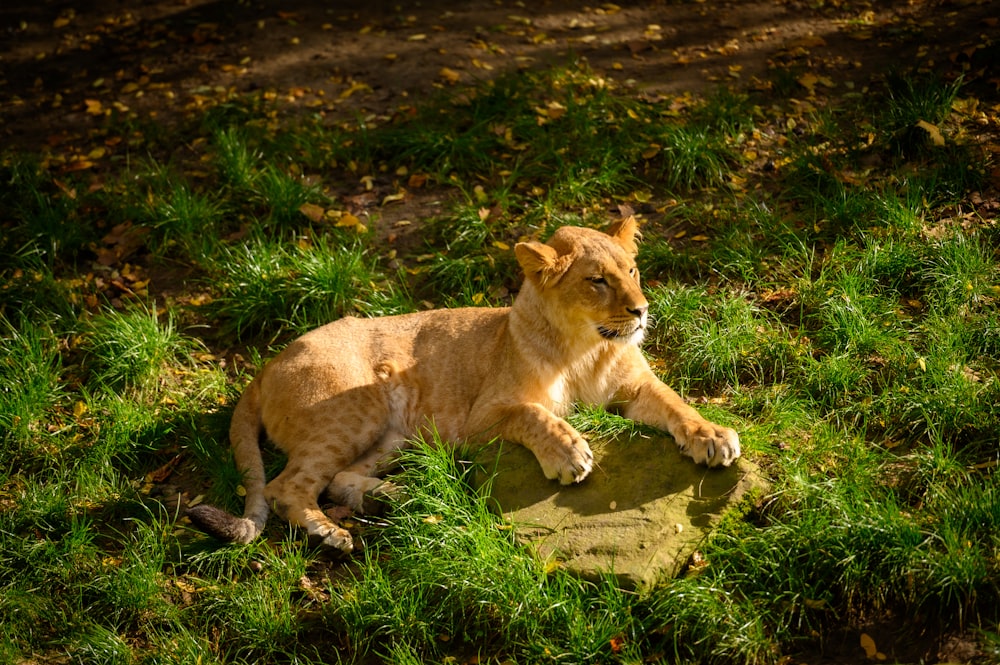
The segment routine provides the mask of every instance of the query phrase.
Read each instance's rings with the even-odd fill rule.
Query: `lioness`
[[[727,466],[740,455],[739,438],[734,430],[710,423],[653,374],[639,349],[648,322],[648,304],[641,292],[636,264],[636,221],[631,216],[612,225],[607,233],[585,228],[562,227],[546,243],[518,242],[514,253],[527,278],[512,307],[435,310],[376,319],[343,318],[303,335],[270,361],[246,389],[235,410],[229,432],[238,469],[244,474],[245,510],[242,520],[205,504],[190,508],[189,515],[200,527],[225,540],[247,543],[261,533],[271,508],[329,546],[348,553],[353,547],[351,535],[328,518],[317,503],[324,489],[337,502],[359,512],[394,488],[380,479],[412,436],[434,432],[450,442],[485,442],[497,437],[524,445],[534,453],[546,477],[568,484],[582,481],[591,472],[593,456],[586,440],[562,418],[576,401],[603,405],[631,418],[669,431],[685,454],[710,466]],[[267,484],[259,445],[262,431],[287,454],[287,467]]]

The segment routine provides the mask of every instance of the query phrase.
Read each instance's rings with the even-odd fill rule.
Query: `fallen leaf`
[[[400,191],[394,194],[388,195],[383,198],[382,205],[383,207],[389,203],[400,202],[404,201],[407,196],[406,190],[400,188]]]
[[[318,223],[323,220],[325,213],[325,209],[321,206],[310,203],[305,203],[299,208],[299,212],[313,222]]]
[[[175,455],[170,461],[146,475],[146,482],[160,483],[167,479],[172,473],[175,468],[182,459],[181,455]]]
[[[945,145],[945,140],[937,126],[923,120],[919,120],[916,124],[916,126],[926,131],[933,145],[937,146],[941,146]]]
[[[860,637],[860,645],[869,659],[875,658],[877,651],[876,645],[873,639],[866,633],[862,633]]]
[[[344,213],[339,219],[334,226],[341,227],[355,227],[361,223],[360,219],[354,215],[350,213]]]
[[[175,579],[174,582],[177,587],[183,591],[192,594],[197,593],[197,588],[193,585],[183,580],[179,579]]]
[[[450,84],[457,84],[461,79],[461,74],[453,69],[446,67],[442,67],[439,72],[440,77]]]
[[[872,660],[884,661],[888,658],[885,654],[878,650],[874,641],[873,638],[866,633],[862,633],[860,637],[860,645],[864,650],[868,659]]]

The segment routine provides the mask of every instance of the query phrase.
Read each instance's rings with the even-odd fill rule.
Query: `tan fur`
[[[576,227],[561,227],[548,243],[520,242],[514,252],[527,277],[513,307],[438,310],[374,319],[343,318],[315,330],[290,343],[249,385],[232,416],[231,438],[238,467],[245,474],[246,506],[242,521],[209,507],[192,509],[192,518],[211,532],[244,543],[261,533],[270,507],[328,545],[346,552],[353,548],[350,534],[326,517],[316,502],[325,489],[337,502],[362,512],[369,500],[394,489],[380,479],[409,438],[436,432],[442,441],[483,443],[497,437],[524,445],[534,453],[546,477],[567,484],[582,481],[590,473],[594,459],[586,440],[562,418],[576,402],[595,403],[670,432],[684,453],[709,466],[728,465],[740,455],[738,434],[707,421],[653,374],[638,347],[646,328],[648,303],[641,292],[635,262],[635,221],[630,217],[612,226],[607,233]],[[261,431],[288,455],[287,468],[266,484],[259,445]]]

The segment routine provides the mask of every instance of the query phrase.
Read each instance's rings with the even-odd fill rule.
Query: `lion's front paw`
[[[550,479],[558,479],[561,484],[566,485],[580,482],[588,476],[593,466],[593,454],[586,440],[578,435],[561,446],[555,447],[544,456],[537,455],[545,476]]]
[[[692,423],[684,427],[683,432],[676,439],[681,452],[691,457],[697,462],[711,467],[722,466],[728,466],[740,456],[741,452],[740,447],[739,436],[734,430],[705,421],[701,423]]]

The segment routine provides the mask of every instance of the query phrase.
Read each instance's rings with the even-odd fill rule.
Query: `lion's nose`
[[[648,310],[648,305],[642,305],[635,307],[626,307],[626,311],[630,314],[636,317],[641,319],[645,315]]]

